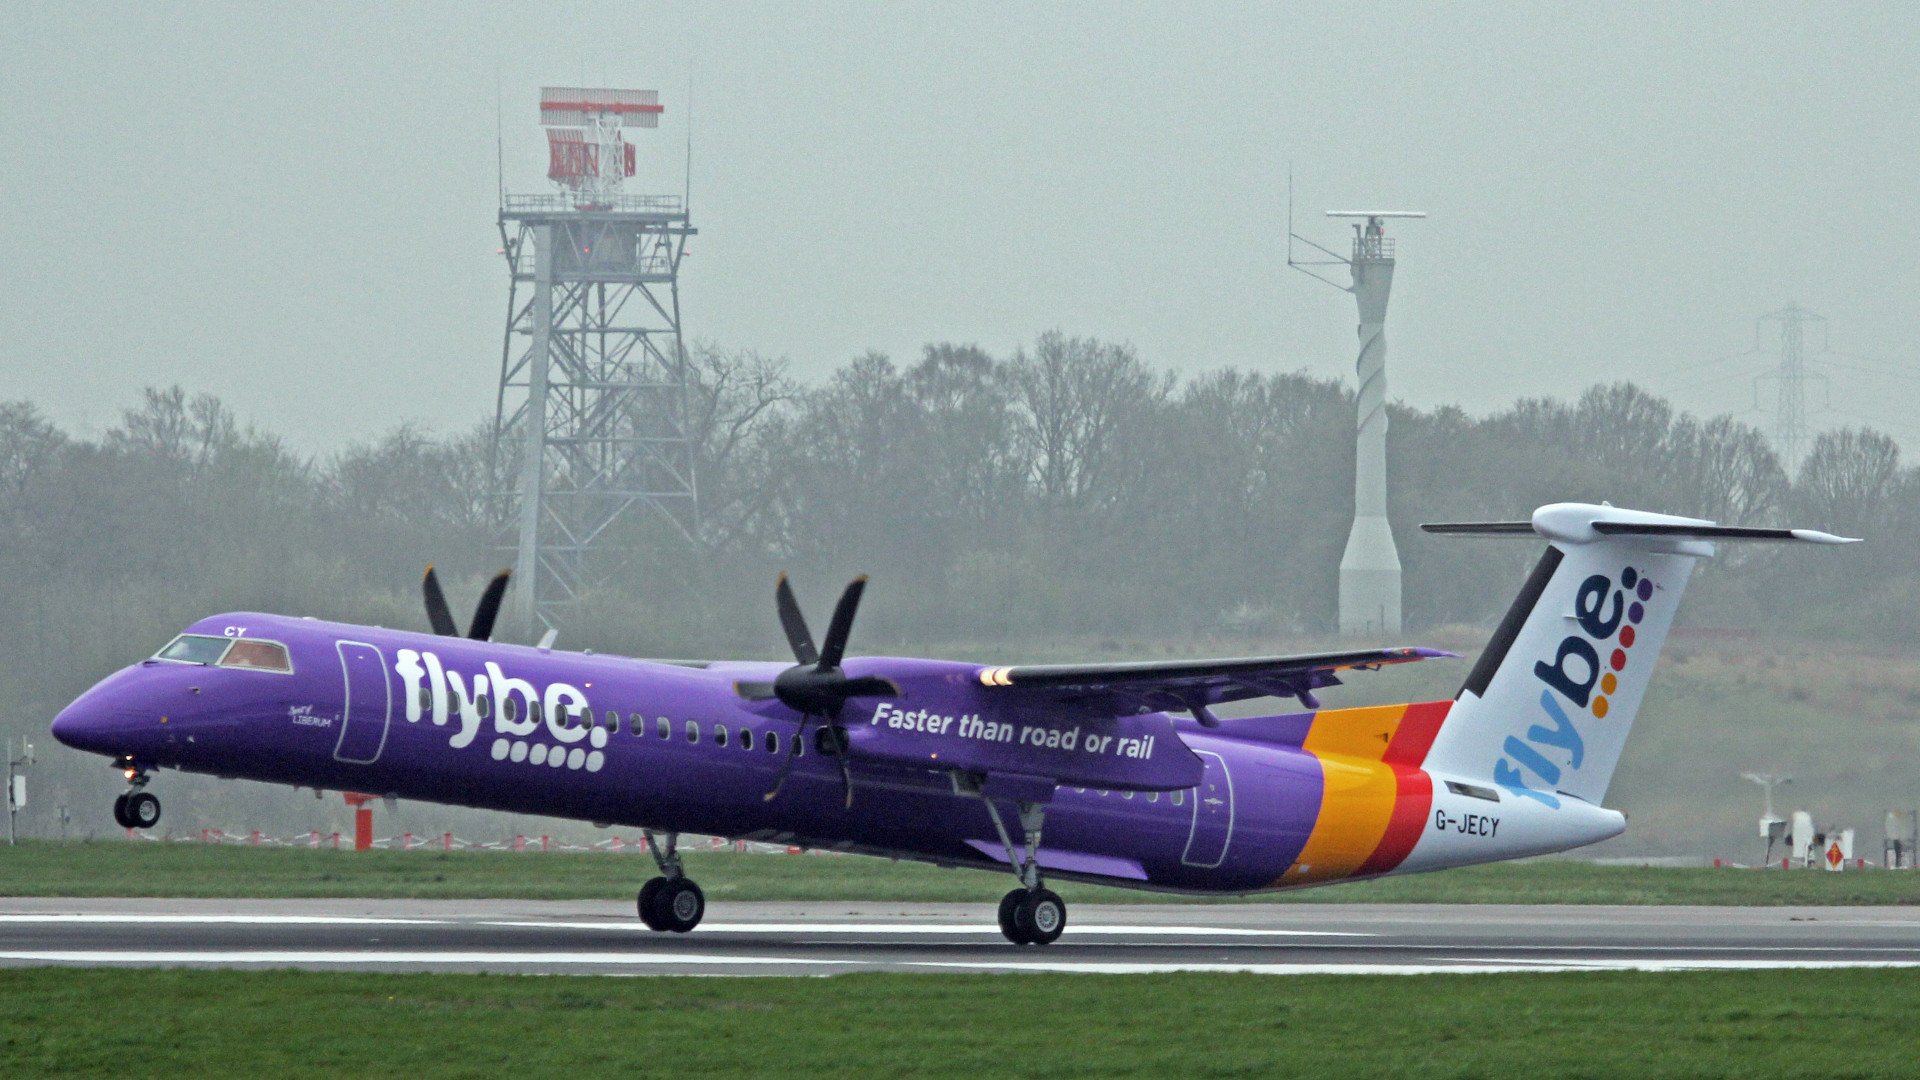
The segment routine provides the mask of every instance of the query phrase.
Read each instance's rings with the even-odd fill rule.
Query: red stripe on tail
[[[1426,825],[1433,795],[1431,778],[1420,768],[1451,706],[1451,701],[1410,704],[1382,758],[1394,771],[1396,782],[1396,799],[1389,822],[1380,841],[1364,863],[1354,871],[1354,876],[1381,874],[1396,868],[1413,849]]]

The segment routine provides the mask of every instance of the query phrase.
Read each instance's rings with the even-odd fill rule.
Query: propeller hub
[[[814,665],[796,665],[779,672],[774,681],[774,695],[784,704],[802,714],[827,717],[837,717],[848,695],[843,692],[847,679],[838,667],[823,671]]]

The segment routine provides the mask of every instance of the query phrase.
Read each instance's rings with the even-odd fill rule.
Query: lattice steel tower
[[[1779,381],[1773,441],[1782,465],[1789,477],[1794,476],[1808,449],[1810,437],[1806,416],[1805,388],[1809,379],[1825,379],[1808,369],[1806,330],[1809,324],[1818,324],[1824,337],[1827,319],[1790,302],[1782,310],[1759,317],[1756,326],[1756,350],[1760,349],[1765,326],[1769,323],[1779,324],[1779,367],[1761,376],[1760,380],[1773,379]],[[1819,351],[1826,350],[1824,340]]]
[[[692,229],[684,196],[623,194],[622,183],[635,172],[634,147],[623,139],[624,128],[657,127],[662,108],[656,91],[543,88],[541,110],[550,150],[549,179],[561,190],[549,195],[503,195],[498,221],[511,282],[492,446],[494,514],[499,546],[515,552],[516,586],[509,626],[530,638],[555,625],[560,607],[589,590],[617,566],[626,527],[642,514],[658,514],[685,536],[693,535],[698,513],[692,449],[686,424],[687,367],[677,278]]]

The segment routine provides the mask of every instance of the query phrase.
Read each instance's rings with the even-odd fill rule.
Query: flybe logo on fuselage
[[[542,691],[527,680],[510,677],[496,661],[485,661],[483,671],[465,675],[443,664],[435,653],[400,648],[394,668],[405,684],[405,717],[410,723],[428,719],[436,726],[444,726],[454,717],[460,727],[448,740],[455,750],[473,744],[485,720],[491,718],[496,738],[493,745],[494,759],[527,760],[530,751],[544,761],[565,761],[572,767],[598,771],[608,732],[596,724],[576,722],[576,718],[591,718],[589,702],[582,690],[566,683],[549,683]],[[559,745],[550,749],[543,743],[528,744],[523,741],[544,726],[546,735]],[[569,745],[589,741],[593,751],[569,750]]]
[[[1557,808],[1560,802],[1552,793],[1560,784],[1564,772],[1581,770],[1587,753],[1581,727],[1607,717],[1647,607],[1655,585],[1632,567],[1625,567],[1616,580],[1604,574],[1589,575],[1577,588],[1570,617],[1579,629],[1558,642],[1553,659],[1535,662],[1531,674],[1541,685],[1538,721],[1527,728],[1524,739],[1509,734],[1494,767],[1494,780],[1514,793]],[[1564,757],[1565,769],[1553,759]]]

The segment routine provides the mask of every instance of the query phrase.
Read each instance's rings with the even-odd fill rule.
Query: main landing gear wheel
[[[669,926],[657,921],[654,912],[654,902],[661,888],[669,883],[669,879],[663,876],[651,879],[642,886],[637,896],[637,908],[639,917],[648,928],[655,931],[667,931]]]
[[[136,792],[120,797],[125,801],[116,800],[116,820],[122,822],[124,827],[145,829],[153,827],[160,820],[162,811],[160,802],[156,796],[147,792]]]
[[[1066,926],[1066,907],[1061,898],[1050,890],[1040,888],[1029,891],[1015,906],[1012,921],[1023,936],[1026,943],[1037,945],[1047,945],[1058,939]]]
[[[999,925],[1004,936],[1016,945],[1047,945],[1057,940],[1066,926],[1066,906],[1058,895],[1044,888],[1031,889],[1019,888],[1011,891],[1003,897],[999,907]]]
[[[112,814],[114,820],[119,827],[130,829],[134,827],[133,822],[126,816],[126,805],[129,795],[124,793],[116,797],[113,806]]]
[[[704,894],[694,882],[685,878],[671,879],[660,878],[649,882],[649,886],[659,883],[641,914],[644,922],[653,930],[687,933],[698,925],[704,914]]]
[[[1025,901],[1028,895],[1028,890],[1024,888],[1017,888],[1007,893],[1000,902],[998,910],[998,923],[1003,934],[1012,944],[1020,945],[1028,943],[1025,933],[1019,927],[1015,920],[1015,914],[1021,903]]]
[[[678,832],[668,832],[660,837],[650,830],[643,830],[648,851],[653,855],[661,875],[646,882],[638,894],[637,903],[639,917],[649,929],[660,932],[688,933],[698,925],[704,914],[704,895],[697,885],[686,877],[677,849]]]
[[[1023,886],[1006,893],[998,906],[998,922],[1004,936],[1015,945],[1049,945],[1059,938],[1066,925],[1066,906],[1060,897],[1042,885],[1038,857],[1041,845],[1046,804],[1026,801],[1017,802],[1024,842],[1024,852],[1017,852],[993,801],[981,795],[989,816],[1005,848],[1008,862]]]

